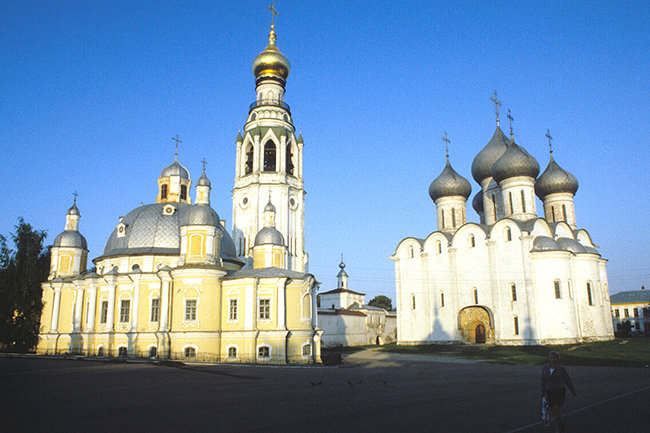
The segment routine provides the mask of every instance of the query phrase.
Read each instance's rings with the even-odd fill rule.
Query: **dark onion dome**
[[[483,199],[483,191],[479,190],[477,194],[474,197],[472,201],[472,206],[475,211],[480,214],[484,212]]]
[[[526,150],[515,143],[513,138],[508,144],[506,152],[495,162],[491,170],[492,176],[499,183],[506,179],[519,176],[524,176],[536,178],[540,170],[539,165],[535,158],[530,155]]]
[[[280,78],[285,82],[290,72],[290,64],[288,60],[279,50],[275,43],[276,41],[276,36],[273,24],[269,36],[269,43],[265,50],[258,54],[254,60],[252,67],[253,73],[256,79],[265,76],[270,76]]]
[[[183,203],[157,203],[138,207],[123,217],[119,226],[114,229],[107,242],[102,256],[155,254],[180,255],[180,228],[181,222],[188,218],[185,214],[190,208],[198,208],[202,206],[209,208],[208,212],[202,211],[197,212],[204,216],[211,215],[212,223],[221,228],[222,234],[220,245],[220,257],[230,261],[241,262],[237,258],[234,242],[224,227],[220,224],[218,215],[208,205],[197,205],[193,206]],[[122,227],[122,223],[125,228],[124,235],[118,238],[118,227]],[[172,212],[163,212],[170,207],[174,208]]]
[[[83,235],[75,230],[66,230],[60,234],[54,239],[53,247],[64,247],[81,248],[87,251],[87,242]]]
[[[451,166],[448,159],[444,169],[438,177],[432,181],[429,187],[429,194],[434,203],[439,197],[454,196],[463,196],[466,201],[471,193],[471,186],[469,182],[455,171]]]
[[[255,236],[254,246],[269,244],[276,245],[284,245],[284,239],[282,234],[274,227],[265,227],[257,233],[256,238]]]
[[[548,166],[535,182],[535,191],[537,196],[542,200],[550,194],[557,193],[572,193],[574,196],[578,189],[578,182],[575,176],[561,168],[554,160],[552,154],[551,155]]]
[[[202,186],[211,187],[211,183],[207,176],[206,177],[205,172],[203,172],[202,176],[198,179],[197,184],[197,186]]]
[[[471,169],[472,175],[475,181],[480,184],[485,179],[492,176],[491,171],[493,165],[505,152],[507,148],[508,139],[498,125],[493,136],[488,143],[475,157],[472,163]]]
[[[220,227],[220,219],[217,213],[212,209],[210,205],[204,204],[197,204],[190,207],[183,212],[181,219],[180,226],[195,225],[199,225]]]
[[[161,173],[160,177],[179,176],[182,178],[189,179],[189,174],[188,170],[184,167],[176,160],[172,164],[164,168]]]

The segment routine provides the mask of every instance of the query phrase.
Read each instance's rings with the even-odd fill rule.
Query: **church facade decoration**
[[[84,355],[165,358],[223,362],[314,363],[320,360],[320,331],[317,326],[316,299],[317,282],[313,275],[305,272],[307,260],[304,251],[304,192],[302,188],[302,138],[295,137],[288,106],[283,102],[284,87],[289,71],[289,63],[275,45],[276,35],[272,24],[268,46],[253,62],[258,97],[251,107],[244,134],[237,139],[237,162],[235,188],[233,192],[233,237],[228,233],[225,223],[210,205],[211,183],[204,171],[196,183],[194,205],[190,194],[192,183],[189,172],[178,160],[178,136],[174,137],[177,149],[173,163],[163,169],[158,179],[158,192],[154,203],[140,206],[119,219],[106,244],[103,254],[93,260],[97,270],[86,270],[87,244],[79,229],[80,212],[75,203],[67,212],[65,229],[53,243],[50,275],[43,285],[43,307],[37,352],[43,354],[71,353]]]
[[[613,339],[605,258],[601,256],[587,231],[576,224],[573,198],[578,188],[577,179],[556,163],[551,148],[549,165],[539,177],[539,164],[525,149],[515,142],[512,130],[509,138],[500,130],[498,114],[499,103],[495,94],[497,127],[492,138],[473,160],[471,173],[480,187],[472,202],[481,223],[468,222],[466,218],[466,202],[471,193],[471,185],[451,167],[447,152],[447,163],[441,174],[430,184],[429,193],[437,209],[437,229],[425,238],[407,237],[400,242],[391,258],[395,268],[399,344],[455,343],[520,345],[531,344],[560,344]],[[544,217],[537,217],[535,193],[543,203]]]

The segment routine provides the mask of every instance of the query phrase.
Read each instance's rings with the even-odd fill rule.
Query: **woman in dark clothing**
[[[549,352],[549,363],[544,365],[541,378],[542,397],[546,397],[551,413],[554,419],[555,428],[558,433],[564,433],[564,427],[561,417],[561,407],[564,403],[565,397],[565,384],[574,395],[577,395],[572,382],[565,368],[558,364],[560,357],[558,353],[554,352]]]

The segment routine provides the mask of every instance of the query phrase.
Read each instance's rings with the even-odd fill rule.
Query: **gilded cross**
[[[171,138],[172,140],[176,142],[175,147],[176,145],[175,157],[177,160],[178,150],[178,144],[183,142],[181,141],[177,133],[177,135],[176,136]]]
[[[274,0],[271,5],[266,7],[271,11],[272,17],[272,27],[274,24],[274,16],[279,15],[279,14],[275,8],[274,4]]]
[[[442,138],[443,142],[445,142],[445,147],[446,157],[448,161],[449,156],[448,149],[448,145],[450,142],[450,140],[448,138],[447,132],[445,131],[444,135]]]
[[[494,92],[494,96],[492,97],[490,97],[490,99],[495,105],[495,112],[496,116],[497,126],[499,125],[499,107],[502,105],[498,98],[496,90]]]
[[[550,132],[548,128],[547,131],[545,135],[548,139],[549,143],[549,149],[551,154],[553,153],[552,148],[552,135],[551,137]]]

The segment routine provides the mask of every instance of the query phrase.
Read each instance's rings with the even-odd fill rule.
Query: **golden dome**
[[[274,25],[272,25],[269,35],[269,44],[254,60],[252,68],[254,74],[257,79],[264,76],[271,76],[280,78],[286,81],[287,78],[290,72],[290,64],[287,58],[280,52],[275,43],[276,39],[276,35],[274,31]]]

